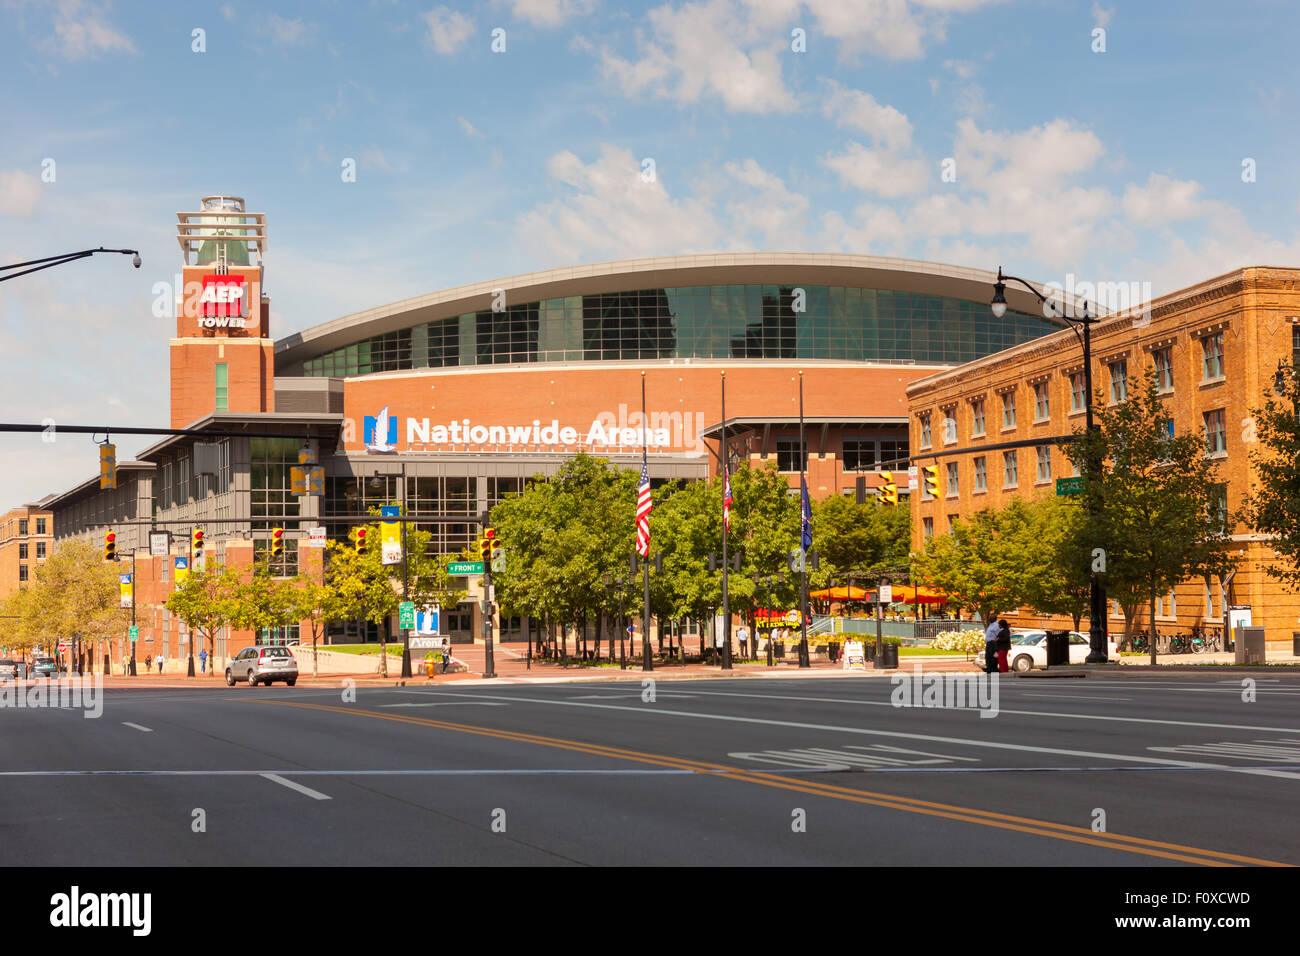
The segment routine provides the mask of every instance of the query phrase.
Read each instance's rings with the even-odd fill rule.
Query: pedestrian
[[[1007,673],[1009,669],[1008,662],[1008,657],[1011,646],[1011,633],[1009,625],[1005,618],[1000,621],[1000,627],[996,643],[998,667],[999,673]]]
[[[200,673],[201,675],[206,673],[207,652],[206,649],[202,649],[199,656],[200,658]]]
[[[161,675],[163,671],[163,667],[165,659],[163,654],[159,653],[156,658],[157,669],[159,674]]]
[[[738,633],[738,639],[740,647],[740,654],[742,659],[749,657],[748,648],[749,632],[747,626],[742,623]]]
[[[989,621],[985,631],[985,640],[986,644],[984,672],[991,674],[995,672],[997,665],[997,642],[1000,629],[997,612],[990,612]]]
[[[128,674],[128,657],[125,653],[122,658],[122,674],[124,675]]]
[[[451,658],[451,652],[448,638],[444,637],[442,640],[442,673],[446,674]]]
[[[147,672],[151,672],[152,668],[152,658],[146,655],[145,659],[146,669]]]

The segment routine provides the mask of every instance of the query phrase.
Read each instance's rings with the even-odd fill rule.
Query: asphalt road
[[[1300,679],[1257,677],[1257,700],[1244,703],[1239,675],[1000,680],[996,718],[970,708],[894,707],[887,678],[658,681],[652,703],[636,683],[359,687],[350,702],[337,690],[298,687],[106,691],[102,717],[86,720],[78,710],[0,708],[0,842],[11,865],[458,865],[692,865],[1091,865],[1151,866],[1300,863],[1300,830],[1293,823],[1300,789]]]

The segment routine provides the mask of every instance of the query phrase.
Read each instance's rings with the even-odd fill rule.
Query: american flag
[[[806,482],[806,478],[801,478],[801,544],[806,553],[812,546],[811,512],[810,501]]]
[[[731,474],[724,466],[723,471],[723,529],[731,534]]]
[[[636,522],[637,537],[636,542],[636,548],[637,554],[643,557],[648,557],[649,553],[650,539],[649,516],[653,508],[653,504],[648,473],[648,462],[643,455],[643,467],[637,491]]]

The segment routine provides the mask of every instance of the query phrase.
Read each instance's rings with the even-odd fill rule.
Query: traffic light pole
[[[493,595],[492,591],[490,557],[489,553],[489,560],[484,562],[484,606],[483,625],[485,648],[484,678],[495,678],[494,653],[492,626]]]
[[[729,573],[728,540],[729,534],[724,520],[722,548],[722,579],[721,583],[722,615],[724,631],[724,643],[722,659],[722,670],[732,670],[731,628],[728,583]],[[724,484],[727,480],[727,463],[725,392],[725,370],[723,370],[721,380],[721,417],[722,427],[721,444],[724,473]]]
[[[132,567],[131,578],[132,590],[131,625],[133,634],[136,626],[136,557],[135,548],[132,548]],[[136,653],[136,640],[129,640],[131,653],[129,667],[130,676],[137,676]]]

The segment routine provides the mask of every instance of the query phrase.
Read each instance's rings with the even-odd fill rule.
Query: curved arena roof
[[[277,371],[299,366],[306,360],[361,340],[418,325],[490,308],[494,290],[505,290],[508,304],[661,287],[702,287],[728,285],[827,285],[923,294],[974,302],[989,302],[996,277],[995,272],[917,260],[829,253],[720,253],[621,260],[565,267],[468,284],[375,307],[331,320],[276,341],[275,360]],[[1009,285],[1006,291],[1010,311],[1041,316],[1038,302],[1025,290]]]

